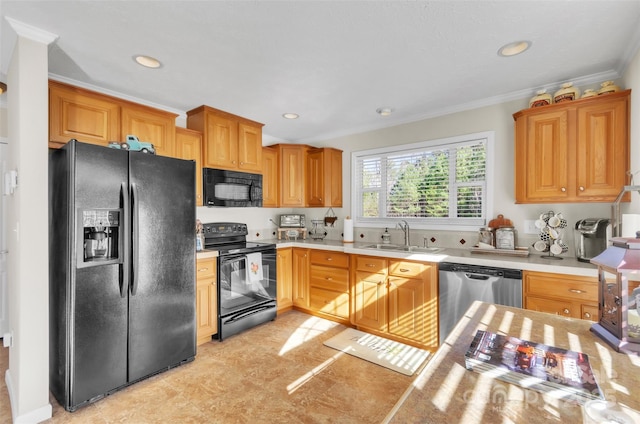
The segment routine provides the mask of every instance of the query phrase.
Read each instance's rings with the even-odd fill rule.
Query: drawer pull
[[[331,261],[334,259],[330,257],[327,257],[326,259],[327,261]]]
[[[566,192],[566,188],[564,187],[562,187],[561,190],[561,192]]]
[[[328,281],[332,281],[334,279],[331,277],[326,277],[324,278]]]
[[[197,270],[199,271],[197,272],[204,272],[209,270],[209,268],[202,268]]]
[[[563,311],[564,314],[570,314],[570,310],[568,308],[564,308]]]
[[[375,267],[375,264],[372,264],[368,263],[364,266],[369,267]]]
[[[585,312],[584,315],[585,318],[589,319],[591,318],[591,314],[589,312]]]
[[[409,272],[410,270],[411,269],[402,268],[398,269],[401,271],[399,272]]]
[[[569,289],[568,291],[572,293],[579,294],[585,293],[585,291],[584,290],[574,289]]]

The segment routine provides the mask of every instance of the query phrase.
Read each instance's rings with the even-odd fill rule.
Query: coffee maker
[[[576,222],[575,227],[575,248],[577,260],[583,262],[590,262],[591,259],[604,251],[608,246],[611,235],[611,230],[610,219],[602,218],[586,218]]]

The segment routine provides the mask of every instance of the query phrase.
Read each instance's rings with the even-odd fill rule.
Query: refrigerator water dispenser
[[[83,248],[79,255],[83,255],[82,260],[84,263],[96,261],[117,261],[119,258],[119,246],[120,210],[82,210],[82,219]]]

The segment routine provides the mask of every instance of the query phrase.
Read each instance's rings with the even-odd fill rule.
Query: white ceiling
[[[307,142],[374,129],[512,99],[530,97],[541,87],[553,93],[563,81],[595,85],[603,80],[619,78],[640,45],[640,0],[580,1],[110,1],[0,1],[1,50],[0,77],[5,82],[14,34],[4,16],[59,36],[50,48],[49,69],[51,77],[183,112],[204,104],[264,123],[265,138]],[[532,47],[523,54],[509,58],[497,56],[497,50],[504,44],[522,39],[532,41]],[[131,59],[136,54],[152,55],[164,64],[159,70],[144,69]],[[385,118],[376,115],[377,107],[391,106],[395,113]],[[299,120],[284,120],[281,115],[286,112],[299,113]]]

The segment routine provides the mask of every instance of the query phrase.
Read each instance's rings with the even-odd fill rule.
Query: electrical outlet
[[[525,220],[524,223],[524,233],[527,234],[538,234],[540,230],[535,226],[535,220]]]

